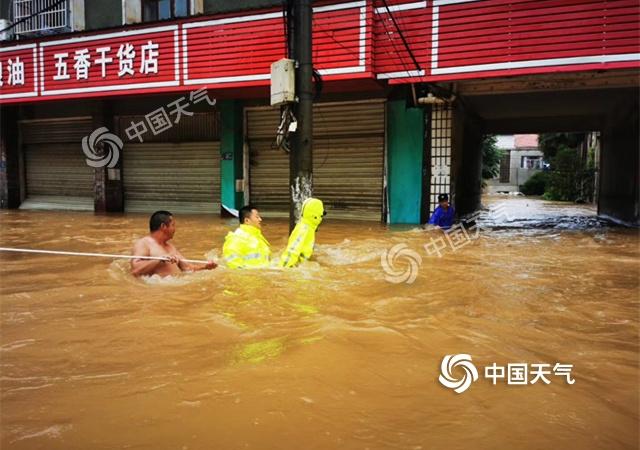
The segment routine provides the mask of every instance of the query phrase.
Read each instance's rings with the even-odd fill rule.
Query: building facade
[[[0,204],[5,207],[147,212],[160,208],[184,212],[220,214],[223,205],[234,209],[250,201],[269,214],[285,214],[288,209],[288,155],[274,146],[281,111],[269,106],[270,63],[286,56],[285,22],[282,1],[134,0],[0,0],[0,17],[5,25],[0,53],[0,84],[1,140]],[[626,104],[625,121],[631,121],[637,107],[628,94],[637,89],[639,8],[635,1],[580,1],[504,2],[500,0],[350,1],[314,1],[313,56],[317,73],[313,144],[314,190],[336,217],[358,218],[394,223],[424,223],[439,193],[449,192],[461,212],[477,208],[481,192],[479,143],[483,133],[518,128],[542,96],[562,92],[569,106],[566,111],[541,109],[531,123],[543,128],[559,113],[567,124],[579,120],[576,110],[594,119],[593,130],[621,125],[612,115]],[[604,88],[615,94],[597,107],[580,107],[585,95],[598,97]],[[573,21],[578,25],[569,41],[561,30]],[[624,202],[637,204],[637,187]],[[628,186],[610,186],[612,198]],[[632,205],[622,215],[637,217]],[[516,113],[509,102],[524,106]]]
[[[487,186],[487,192],[492,193],[502,193],[519,192],[521,186],[534,174],[542,170],[547,162],[544,159],[543,154],[538,147],[538,135],[531,134],[529,135],[503,135],[497,137],[497,146],[502,152],[502,158],[500,164],[500,172],[498,176],[488,181]]]

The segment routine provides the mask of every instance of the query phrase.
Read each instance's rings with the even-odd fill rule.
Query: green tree
[[[589,154],[587,153],[585,158],[581,157],[581,151],[586,143],[587,133],[547,133],[539,135],[539,147],[543,151],[545,159],[550,162],[550,172],[545,176],[546,182],[544,197],[550,200],[573,201],[584,201],[593,197],[594,168],[589,163]]]
[[[549,182],[549,173],[545,171],[540,171],[533,174],[524,184],[520,185],[519,190],[525,195],[533,195],[540,196],[544,195],[547,189],[547,185]]]
[[[497,147],[497,137],[493,135],[484,135],[482,142],[482,176],[483,180],[491,179],[499,175],[500,171],[500,162],[504,153]]]
[[[577,149],[586,138],[586,133],[545,133],[539,135],[539,149],[543,152],[545,161],[549,161],[556,156],[557,151],[562,148],[570,148]]]
[[[544,197],[550,200],[571,201],[577,200],[579,196],[580,168],[580,163],[576,149],[568,147],[560,147],[556,152],[555,156],[551,158],[551,169],[546,191]]]

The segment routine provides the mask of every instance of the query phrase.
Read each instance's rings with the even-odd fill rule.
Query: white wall
[[[515,148],[515,136],[513,135],[498,135],[497,138],[497,146],[499,149],[512,150]]]

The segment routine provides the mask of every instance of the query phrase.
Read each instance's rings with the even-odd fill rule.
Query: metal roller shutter
[[[323,200],[328,210],[333,214],[344,217],[371,220],[381,220],[382,214],[385,124],[385,104],[383,100],[357,102],[318,104],[314,106],[314,143],[313,152],[314,174],[314,191],[316,196]]]
[[[289,157],[287,153],[281,150],[271,148],[279,120],[279,111],[274,108],[248,108],[246,112],[248,143],[249,141],[249,170],[250,202],[266,212],[273,212],[283,214],[288,214],[289,204]]]
[[[26,182],[26,198],[20,207],[24,209],[55,209],[94,210],[94,169],[87,165],[81,145],[82,138],[92,132],[92,121],[90,117],[48,120],[37,120],[21,121],[20,129],[24,155]]]
[[[123,180],[125,192],[125,210],[129,212],[140,212],[149,213],[162,209],[173,212],[218,214],[220,210],[220,144],[216,141],[202,142],[126,144],[123,150]]]
[[[220,214],[220,148],[219,139],[220,127],[219,113],[215,112],[197,113],[190,116],[185,115],[176,123],[166,130],[156,134],[148,133],[144,135],[144,143],[126,142],[123,151],[123,166],[122,171],[125,202],[125,211],[150,213],[162,209],[178,213],[191,213]],[[132,122],[145,121],[145,116],[130,116],[124,115],[117,118],[118,127],[122,136]]]
[[[323,103],[314,105],[314,136],[313,153],[314,175],[314,195],[323,200],[329,212],[337,217],[380,220],[382,211],[384,158],[385,104],[383,100],[342,103]],[[271,108],[248,108],[246,113],[249,150],[250,190],[251,202],[268,212],[287,214],[289,201],[288,188],[289,167],[288,156],[284,151],[270,149],[279,118],[279,110]]]

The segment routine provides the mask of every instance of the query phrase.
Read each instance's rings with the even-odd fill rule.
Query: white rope
[[[61,251],[45,250],[29,249],[17,248],[8,248],[0,247],[0,251],[45,254],[76,256],[81,256],[102,257],[106,258],[129,259],[160,260],[169,261],[170,257],[160,256],[139,256],[115,254],[92,253],[76,252]],[[209,262],[204,260],[180,259],[187,263],[206,264]]]

